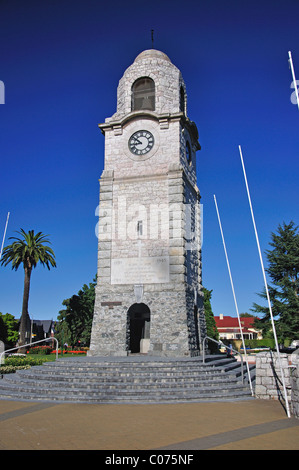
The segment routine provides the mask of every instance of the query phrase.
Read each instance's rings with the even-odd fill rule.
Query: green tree
[[[0,311],[0,339],[5,343],[12,347],[17,342],[19,334],[18,331],[18,320],[16,320],[14,316],[8,313],[7,312],[4,316]]]
[[[68,299],[65,299],[62,303],[66,308],[60,311],[58,316],[57,335],[59,343],[63,344],[66,342],[74,346],[79,340],[84,344],[89,345],[90,341],[92,323],[94,310],[95,294],[96,278],[88,285],[84,284],[81,290],[75,295]]]
[[[268,287],[273,317],[276,317],[275,324],[279,340],[292,339],[298,338],[299,330],[299,300],[298,296],[299,280],[299,239],[298,226],[297,228],[292,220],[289,224],[278,225],[277,233],[271,233],[271,242],[268,244],[274,249],[270,250],[266,250],[266,254],[268,262],[268,267],[266,271],[272,283]],[[252,311],[263,314],[262,320],[255,320],[255,325],[262,329],[265,336],[271,336],[270,312],[268,307],[259,305],[254,303]],[[265,288],[263,292],[259,294],[261,298],[266,299]]]
[[[216,340],[219,340],[219,334],[217,328],[215,319],[212,310],[211,304],[212,290],[209,290],[203,287],[204,299],[204,306],[206,322],[207,332],[207,336]]]
[[[18,233],[22,237],[10,237],[14,242],[4,248],[1,263],[2,265],[7,266],[10,262],[13,270],[18,270],[19,266],[23,264],[24,272],[24,284],[22,310],[20,325],[20,335],[19,344],[20,346],[25,344],[26,323],[28,318],[28,311],[30,284],[32,269],[37,267],[38,262],[50,269],[51,266],[56,268],[55,256],[53,250],[44,243],[51,243],[42,232],[34,233],[34,230],[30,230],[27,234],[22,228]]]

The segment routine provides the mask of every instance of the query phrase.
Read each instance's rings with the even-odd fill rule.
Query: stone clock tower
[[[200,194],[196,184],[196,151],[200,149],[197,127],[187,116],[187,100],[185,83],[180,72],[163,52],[153,49],[143,51],[125,72],[119,83],[117,94],[117,112],[99,126],[105,137],[105,167],[100,179],[100,196],[98,234],[98,272],[94,315],[89,355],[98,356],[122,356],[134,353],[176,357],[197,355],[206,329],[201,286],[201,215]]]

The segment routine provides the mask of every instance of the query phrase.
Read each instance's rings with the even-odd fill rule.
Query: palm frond
[[[50,240],[46,237],[50,235],[46,235],[41,232],[35,234],[33,229],[27,232],[22,228],[17,232],[21,237],[10,237],[9,240],[14,240],[13,243],[5,247],[3,251],[1,263],[2,265],[7,266],[10,262],[13,270],[17,270],[22,263],[24,267],[31,268],[36,267],[39,262],[50,270],[50,266],[56,267],[55,254],[51,247],[44,244],[51,244]]]

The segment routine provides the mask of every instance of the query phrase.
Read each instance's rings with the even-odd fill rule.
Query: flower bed
[[[28,352],[28,354],[32,354],[45,355],[50,354],[52,351],[52,347],[50,346],[37,346],[35,347],[31,347]]]
[[[58,354],[64,353],[63,354],[80,355],[86,355],[86,351],[80,350],[64,350],[58,349]],[[56,350],[52,350],[51,353],[52,354],[56,354]]]

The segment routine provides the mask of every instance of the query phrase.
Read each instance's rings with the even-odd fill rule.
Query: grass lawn
[[[24,355],[11,356],[6,358],[4,364],[0,364],[0,374],[12,373],[20,369],[27,369],[33,366],[41,365],[46,362],[51,362],[56,360],[56,354],[28,354]],[[68,358],[76,356],[78,357],[78,353],[69,351],[71,352],[64,354],[58,354],[58,358]],[[80,357],[85,356],[85,354],[79,354]]]
[[[50,353],[52,354],[27,354],[27,357],[30,357],[38,359],[42,359],[46,362],[51,361],[55,361],[56,359],[56,354],[54,353]],[[58,353],[58,359],[66,357],[66,358],[71,357],[84,357],[87,355],[85,354],[81,354],[69,352],[70,353],[63,353],[65,354]]]
[[[45,362],[51,361],[55,361],[56,359],[56,354],[54,353],[53,353],[45,355],[46,354],[27,354],[27,357],[39,359],[43,360]],[[79,357],[85,357],[85,354],[67,353],[63,353],[65,354],[58,353],[58,358],[62,358]]]

